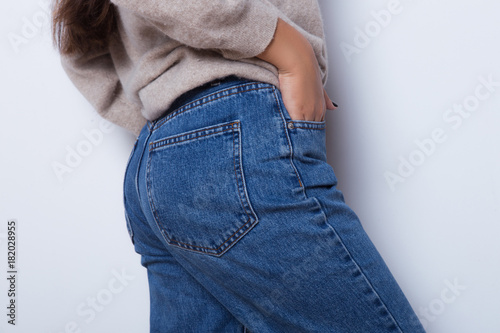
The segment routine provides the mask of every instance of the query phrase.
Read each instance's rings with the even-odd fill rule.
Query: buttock
[[[324,139],[325,122],[293,121],[284,107],[279,90],[269,84],[245,81],[238,84],[232,83],[216,87],[210,87],[192,97],[190,101],[149,125],[149,135],[144,173],[148,203],[156,224],[164,240],[170,245],[197,252],[217,256],[222,255],[255,226],[259,221],[259,210],[265,211],[275,204],[307,199],[307,182],[311,181],[316,188],[318,179],[311,180],[297,164],[319,164],[327,166]],[[333,173],[329,172],[326,181],[330,184],[335,181]],[[325,175],[318,171],[320,182],[325,182]]]
[[[292,120],[284,106],[278,89],[272,85],[256,82],[240,81],[205,90],[150,124],[141,134],[131,161],[137,165],[137,196],[134,202],[134,191],[128,191],[128,225],[143,263],[152,276],[160,276],[158,270],[167,275],[173,273],[173,265],[194,278],[192,282],[212,296],[241,323],[252,331],[265,332],[313,331],[324,332],[422,332],[411,308],[352,210],[345,204],[332,168],[326,163],[325,123]],[[172,319],[183,309],[190,309],[189,299],[177,299],[179,286],[153,286],[152,295],[166,293],[172,299],[185,304],[185,308],[169,308]],[[140,201],[140,209],[135,209],[136,201]]]

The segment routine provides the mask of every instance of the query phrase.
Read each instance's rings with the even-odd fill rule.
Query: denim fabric
[[[233,77],[198,88],[181,97],[165,115],[144,127],[132,152],[125,176],[124,190],[127,225],[135,249],[148,273],[151,303],[150,330],[156,332],[340,332],[352,333],[403,332],[425,332],[401,290],[363,229],[356,215],[345,203],[332,168],[326,161],[325,122],[292,120],[284,107],[279,90],[268,84],[237,79]]]

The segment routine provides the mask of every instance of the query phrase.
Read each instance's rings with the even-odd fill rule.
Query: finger
[[[323,112],[321,119],[319,121],[321,122],[325,120],[326,113],[326,109],[325,112]]]
[[[317,114],[319,115],[319,119],[316,119],[316,121],[323,121],[325,118],[325,116],[327,108],[326,101],[324,103],[322,100],[321,106],[322,104],[321,111]]]
[[[332,110],[336,109],[338,106],[332,102],[332,101],[329,97],[325,89],[323,89],[324,95],[326,106],[327,109]]]

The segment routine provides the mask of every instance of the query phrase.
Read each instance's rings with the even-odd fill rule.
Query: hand
[[[321,121],[325,120],[325,109],[332,110],[336,108],[323,87],[319,66],[313,53],[313,57],[309,59],[309,62],[304,61],[295,69],[291,71],[279,70],[279,76],[280,90],[284,104],[292,120],[298,120]]]
[[[278,68],[280,89],[285,106],[290,116],[294,120],[299,120],[320,121],[324,120],[325,110],[336,108],[328,96],[322,85],[321,74],[315,54],[312,47],[308,41],[299,31],[280,19],[278,19],[275,35],[273,39],[264,52],[256,56],[274,65]]]

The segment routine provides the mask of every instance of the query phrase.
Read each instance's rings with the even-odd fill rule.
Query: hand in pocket
[[[336,107],[331,101],[323,87],[321,71],[313,48],[305,36],[283,20],[279,19],[277,25],[274,37],[264,52],[256,56],[274,65],[278,69],[279,77],[280,89],[284,104],[292,120],[323,121],[326,109],[335,109]]]

